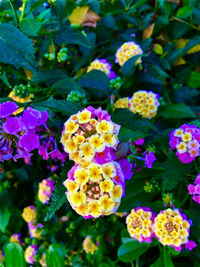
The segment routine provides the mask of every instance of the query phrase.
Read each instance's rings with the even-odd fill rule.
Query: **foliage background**
[[[146,1],[148,0],[94,1],[68,1],[58,0],[46,10],[43,5],[44,1],[27,0],[24,18],[20,21],[22,1],[9,1],[5,0],[0,3],[0,63],[0,84],[1,102],[9,100],[8,94],[16,84],[31,84],[31,91],[36,96],[32,102],[21,106],[29,105],[42,111],[47,110],[50,115],[49,124],[56,132],[59,141],[63,124],[70,116],[85,106],[65,100],[72,90],[85,90],[89,104],[106,109],[112,114],[112,120],[121,125],[120,141],[136,140],[145,136],[145,145],[154,147],[157,160],[151,169],[145,169],[135,174],[127,184],[126,195],[119,208],[119,212],[127,212],[138,206],[148,206],[157,212],[164,208],[162,199],[165,193],[172,193],[174,207],[181,208],[193,221],[194,225],[191,229],[191,236],[198,244],[200,240],[200,230],[199,205],[192,201],[188,194],[187,185],[192,182],[199,172],[199,158],[194,163],[183,165],[168,146],[170,132],[184,123],[197,120],[200,112],[199,99],[200,75],[199,77],[200,47],[199,25],[200,21],[200,4],[197,0]],[[200,266],[199,247],[191,252],[184,251],[179,255],[172,249],[160,247],[155,241],[150,245],[143,244],[139,246],[137,242],[131,240],[126,230],[125,219],[114,215],[86,221],[72,211],[66,200],[62,183],[73,163],[68,161],[57,169],[54,178],[57,184],[50,205],[44,207],[37,199],[38,183],[53,174],[46,167],[55,163],[50,160],[45,162],[35,154],[31,165],[25,165],[22,159],[16,163],[12,161],[1,164],[0,183],[0,244],[2,248],[9,240],[10,235],[15,232],[21,232],[27,246],[31,243],[25,222],[21,218],[22,208],[35,203],[39,212],[39,221],[46,226],[42,240],[32,241],[41,245],[43,251],[52,243],[60,243],[67,254],[65,266],[128,266],[136,260],[136,266]],[[138,90],[150,90],[161,95],[162,103],[155,119],[147,120],[121,109],[113,111],[113,98],[130,96]],[[134,61],[130,59],[122,69],[115,63],[115,52],[122,43],[133,40],[141,46],[144,52],[141,69],[134,67]],[[87,5],[102,18],[95,27],[71,27],[68,17],[76,7]],[[113,90],[106,75],[99,71],[86,72],[88,66],[95,58],[105,58],[113,64],[113,68],[123,81],[122,87],[118,90]],[[49,52],[50,45],[58,51],[62,44],[68,48],[69,59],[65,64],[44,58],[44,54]],[[85,253],[82,248],[82,242],[87,235],[91,235],[93,240],[99,242],[99,249],[94,256]],[[144,191],[145,182],[157,182],[159,188],[150,193]],[[62,216],[67,216],[67,221],[60,220]]]

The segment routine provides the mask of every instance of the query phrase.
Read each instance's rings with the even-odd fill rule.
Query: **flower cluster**
[[[169,144],[172,150],[176,150],[176,154],[179,160],[183,163],[190,163],[195,160],[195,158],[199,156],[200,140],[200,127],[199,129],[196,125],[192,125],[184,124],[182,126],[175,130],[170,133],[170,140]]]
[[[134,113],[138,113],[143,116],[142,117],[146,118],[150,118],[149,119],[155,116],[157,112],[158,106],[160,105],[158,101],[159,95],[154,93],[150,91],[141,90],[139,91],[134,93],[132,97],[132,98],[129,99],[129,109]]]
[[[80,103],[85,106],[87,103],[87,97],[85,92],[83,91],[75,90],[73,90],[68,94],[67,99],[67,100],[72,102],[75,103]]]
[[[90,162],[98,158],[98,154],[105,152],[111,149],[116,149],[118,144],[118,140],[117,136],[120,128],[120,126],[115,124],[111,121],[110,117],[107,111],[103,111],[101,108],[95,109],[91,107],[88,107],[83,110],[72,116],[65,122],[64,127],[62,134],[61,142],[63,145],[65,151],[69,154],[69,158],[78,164],[82,164],[85,162]]]
[[[53,181],[49,178],[45,179],[44,179],[39,183],[38,198],[43,204],[48,204],[49,201],[51,197],[52,193],[52,192],[54,189],[54,181]]]
[[[126,108],[130,110],[131,112],[135,113],[139,113],[144,118],[148,118],[150,119],[156,115],[158,107],[160,104],[158,100],[159,99],[159,95],[154,93],[150,91],[141,90],[136,92],[135,92],[131,98],[125,97],[127,98],[121,98],[117,100],[114,104],[114,108]]]
[[[132,165],[125,159],[118,160],[113,151],[116,149],[119,142],[117,137],[120,127],[112,122],[108,112],[101,109],[95,109],[92,107],[88,107],[77,114],[73,115],[65,122],[61,140],[65,151],[69,153],[69,157],[76,163],[68,173],[68,179],[63,183],[67,189],[66,195],[72,207],[77,213],[85,218],[96,218],[100,216],[111,214],[116,211],[125,192],[125,179],[130,179],[132,175]]]
[[[68,179],[63,183],[67,189],[66,195],[73,209],[80,215],[86,218],[96,218],[102,215],[110,215],[116,211],[120,203],[124,187],[125,187],[124,180],[124,176],[121,169],[120,164],[114,161],[101,165],[96,163],[88,163],[88,166],[83,168],[79,166],[75,165],[68,174]]]
[[[153,225],[156,214],[154,214],[152,210],[150,208],[144,207],[139,207],[135,209],[132,209],[130,214],[128,215],[126,219],[127,227],[129,233],[132,238],[136,239],[140,242],[151,242],[153,237],[155,237],[155,235],[153,229]]]
[[[155,233],[160,242],[165,246],[166,245],[173,247],[177,250],[180,251],[182,247],[180,247],[188,242],[189,233],[190,231],[191,221],[188,221],[186,215],[182,213],[179,209],[175,209],[173,210],[169,208],[169,209],[162,211],[156,216],[155,221]]]
[[[39,223],[40,224],[36,224],[35,222],[30,221],[29,223],[28,221],[28,227],[30,235],[31,238],[35,238],[40,239],[41,237],[42,231],[43,233],[42,227],[43,229],[43,225]]]
[[[84,239],[83,244],[83,249],[85,252],[93,255],[98,248],[96,244],[92,242],[92,240],[90,236],[88,236]]]
[[[11,235],[9,241],[15,243],[19,244],[20,245],[24,244],[23,243],[21,237],[21,233],[13,233],[15,234]]]
[[[200,204],[200,175],[199,173],[194,182],[194,184],[189,184],[188,189],[190,195],[193,195],[192,199],[199,204]]]
[[[169,208],[160,212],[157,216],[152,212],[150,208],[139,207],[132,210],[130,214],[127,216],[126,221],[129,234],[135,239],[136,239],[140,242],[151,242],[153,237],[156,237],[164,246],[167,245],[173,247],[175,250],[180,251],[185,247],[187,249],[192,250],[196,245],[194,241],[188,239],[190,231],[190,227],[192,224],[191,220],[188,221],[186,215],[182,213],[179,209],[173,209]]]
[[[27,247],[25,251],[25,261],[30,264],[34,264],[36,261],[34,257],[35,257],[38,249],[37,245],[31,245]]]
[[[62,47],[64,48],[61,48],[57,55],[57,58],[58,62],[65,62],[67,60],[68,56],[67,52],[68,54],[68,49],[66,47]]]
[[[39,111],[30,107],[23,111],[22,115],[18,117],[14,116],[13,117],[13,113],[18,110],[18,105],[13,102],[5,102],[0,104],[0,161],[4,161],[8,160],[12,158],[16,160],[20,158],[24,158],[25,162],[29,163],[32,155],[32,151],[36,149],[38,150],[39,155],[43,156],[43,159],[46,160],[50,157],[53,159],[59,159],[63,162],[66,157],[65,153],[62,153],[58,150],[55,138],[54,137],[54,133],[49,130],[47,126],[48,114],[46,111],[42,112]]]
[[[98,70],[103,71],[107,76],[108,74],[109,79],[112,80],[110,79],[114,79],[116,78],[116,74],[115,72],[111,70],[112,66],[106,59],[97,59],[92,62],[91,61],[89,68],[88,66],[87,72],[89,72],[93,70]]]
[[[120,48],[119,47],[115,55],[116,60],[115,61],[117,64],[118,62],[120,66],[123,66],[124,63],[132,57],[134,56],[143,54],[143,51],[140,46],[135,43],[135,42],[132,41],[124,43]],[[141,57],[140,59],[139,57],[135,63],[136,66],[139,63],[141,63]]]
[[[23,210],[22,217],[27,223],[32,222],[34,222],[36,220],[37,214],[36,208],[32,205],[31,206],[25,207]]]

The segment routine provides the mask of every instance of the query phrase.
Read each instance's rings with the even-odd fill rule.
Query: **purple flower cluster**
[[[199,173],[194,182],[194,184],[189,184],[188,186],[188,190],[190,195],[193,195],[193,198],[192,199],[199,204],[200,204],[200,175]]]
[[[46,160],[50,157],[53,159],[58,159],[64,161],[66,157],[66,153],[62,153],[58,150],[54,134],[47,128],[48,113],[45,111],[41,112],[38,110],[28,107],[19,117],[13,116],[13,112],[14,112],[18,109],[18,105],[13,102],[5,102],[0,104],[0,162],[2,162],[13,158],[15,161],[20,158],[24,158],[25,162],[29,163],[34,149],[38,150],[39,155],[43,156],[43,159]]]
[[[178,158],[182,163],[187,164],[185,163],[190,163],[195,160],[195,158],[199,156],[200,140],[200,128],[199,128],[195,125],[193,125],[183,124],[180,128],[175,130],[171,132],[170,136],[170,140],[169,144],[172,150],[176,150],[176,154]]]

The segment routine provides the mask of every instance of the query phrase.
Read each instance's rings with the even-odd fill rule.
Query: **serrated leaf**
[[[84,46],[88,48],[92,47],[91,46],[88,37],[84,35],[78,30],[68,26],[63,26],[60,30],[56,35],[55,37],[55,41],[57,45],[70,44],[75,44]]]
[[[136,61],[140,58],[141,58],[142,55],[136,55],[138,56],[133,56],[133,57],[126,61],[122,67],[122,73],[124,76],[128,76],[133,74],[135,70],[136,65]]]
[[[66,198],[65,191],[66,193],[66,188],[61,184],[56,184],[55,188],[52,195],[50,204],[49,209],[44,219],[44,221],[50,220],[53,216],[56,211],[67,201]]]
[[[20,26],[19,24],[21,30],[26,34],[30,36],[37,36],[37,34],[40,29],[42,25],[37,19],[24,19],[20,22]]]
[[[101,71],[99,70],[93,70],[89,72],[81,77],[79,82],[81,86],[85,88],[88,93],[91,97],[108,97],[111,92],[110,88],[109,87],[109,80],[107,75]]]
[[[35,61],[33,43],[31,39],[30,39],[20,31],[16,27],[11,24],[7,23],[1,23],[0,26],[0,62],[2,62],[13,65],[17,68],[22,67],[22,66],[29,70],[34,71],[36,71],[35,70],[37,66],[37,62]]]
[[[170,104],[164,105],[159,108],[159,115],[167,119],[175,118],[179,119],[184,118],[195,118],[195,114],[194,113],[189,106],[188,106],[183,103],[178,103],[180,104]]]
[[[73,78],[67,77],[64,79],[60,80],[54,84],[53,83],[52,88],[64,95],[68,94],[69,93],[73,90],[79,90],[81,88],[78,82],[76,82]]]
[[[147,243],[144,242],[142,243],[137,242],[139,241],[133,240],[130,242],[128,242],[121,245],[118,250],[118,255],[119,259],[123,261],[124,262],[131,262],[137,259],[138,258],[147,251],[149,247]]]

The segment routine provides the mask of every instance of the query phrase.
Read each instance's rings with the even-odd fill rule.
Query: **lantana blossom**
[[[112,65],[105,59],[96,59],[92,62],[91,62],[87,70],[87,72],[89,72],[93,70],[99,70],[103,72],[108,76],[110,80],[116,78],[116,74],[115,72],[110,69],[112,69]]]

